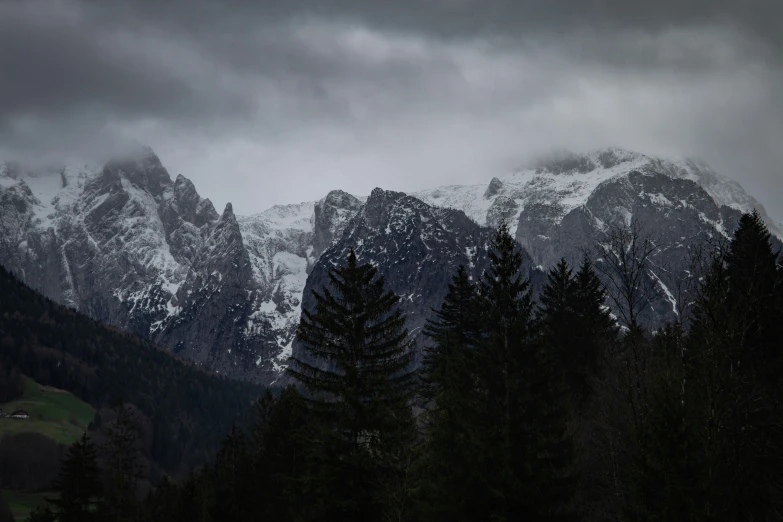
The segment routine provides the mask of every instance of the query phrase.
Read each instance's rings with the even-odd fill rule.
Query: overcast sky
[[[614,145],[663,156],[682,154],[706,159],[716,170],[738,179],[779,221],[783,221],[783,3],[779,0],[359,0],[135,0],[0,0],[0,158],[91,158],[132,139],[153,147],[173,176],[182,172],[220,209],[230,200],[238,214],[251,214],[275,204],[319,199],[334,187],[365,195],[375,186],[410,191],[446,184],[484,182],[552,149],[584,150]]]

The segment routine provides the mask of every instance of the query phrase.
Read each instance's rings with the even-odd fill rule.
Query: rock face
[[[404,193],[388,191],[376,188],[344,229],[341,237],[321,255],[311,272],[304,290],[303,307],[311,311],[316,304],[311,291],[321,289],[329,282],[328,273],[333,266],[345,263],[351,248],[355,250],[359,263],[371,263],[378,267],[378,273],[385,278],[387,286],[401,297],[401,307],[407,318],[407,327],[411,336],[420,341],[422,329],[433,307],[439,307],[447,291],[447,285],[459,264],[468,267],[474,278],[478,278],[487,265],[487,247],[494,235],[494,230],[476,224],[461,211],[434,207]],[[545,273],[533,267],[532,259],[525,252],[523,269],[539,286]],[[307,360],[307,355],[295,341],[292,351],[296,357]]]
[[[316,261],[315,250],[327,248],[362,202],[347,193],[335,191],[319,202],[276,207],[250,217],[236,217],[230,204],[219,215],[209,200],[201,198],[192,183],[180,174],[174,181],[151,150],[146,149],[131,157],[94,167],[63,167],[32,171],[4,163],[0,170],[0,262],[48,297],[85,312],[99,320],[142,335],[172,349],[176,353],[227,374],[264,383],[276,381],[282,368],[277,361],[287,359],[301,308],[301,298],[308,272]]]
[[[376,263],[392,289],[402,296],[411,334],[418,337],[432,307],[438,307],[446,291],[446,283],[458,264],[467,264],[475,277],[484,269],[491,228],[506,220],[526,252],[525,269],[539,288],[546,268],[564,256],[577,262],[585,249],[605,239],[610,226],[637,218],[659,247],[648,275],[657,292],[645,314],[652,325],[673,318],[677,309],[675,284],[687,268],[690,247],[699,240],[729,236],[741,211],[758,208],[777,237],[783,237],[783,231],[737,183],[717,175],[704,164],[686,160],[666,161],[613,148],[585,155],[553,155],[535,167],[473,186],[449,186],[409,195],[377,189],[365,199],[335,189],[318,202],[276,206],[253,216],[236,216],[229,203],[220,215],[185,176],[171,177],[152,151],[145,148],[134,155],[101,165],[29,170],[19,165],[0,163],[0,262],[46,296],[80,310],[97,319],[149,338],[179,354],[226,374],[267,384],[278,381],[289,355],[300,352],[293,339],[302,308],[311,306],[311,290],[323,286],[329,266],[343,260],[352,246],[361,260]]]
[[[645,311],[644,318],[652,327],[677,317],[677,289],[688,276],[693,245],[730,236],[742,212],[757,208],[777,238],[783,237],[783,227],[768,216],[762,206],[733,181],[716,174],[705,164],[689,160],[664,160],[618,149],[608,149],[585,155],[565,154],[548,158],[535,167],[503,178],[493,178],[489,185],[443,187],[415,194],[428,203],[462,210],[478,223],[494,226],[502,219],[510,224],[517,240],[531,255],[536,265],[550,267],[563,257],[575,264],[598,243],[606,243],[612,225],[630,225],[632,218],[640,224],[644,235],[653,240],[658,248],[652,258],[648,277],[655,296]]]

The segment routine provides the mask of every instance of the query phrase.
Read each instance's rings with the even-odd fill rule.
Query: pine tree
[[[0,522],[14,522],[14,518],[10,508],[3,495],[2,494],[2,490],[0,490]]]
[[[314,412],[322,414],[323,421],[330,429],[321,444],[321,498],[327,500],[323,515],[328,518],[366,519],[376,512],[379,492],[375,486],[384,473],[393,473],[384,457],[395,454],[399,445],[408,443],[412,417],[407,403],[411,393],[410,384],[415,376],[410,369],[413,353],[403,315],[398,307],[399,297],[384,288],[384,279],[377,276],[377,269],[369,264],[359,265],[352,249],[346,266],[333,269],[329,274],[330,288],[323,289],[323,293],[313,292],[317,306],[314,311],[304,310],[297,336],[312,361],[295,359],[287,371],[314,394],[310,399]]]
[[[617,329],[605,305],[606,293],[588,258],[583,261],[577,273],[573,274],[566,260],[562,259],[549,273],[547,282],[542,291],[538,320],[543,343],[551,349],[565,372],[568,386],[577,406],[582,406],[592,393],[592,382],[597,375],[600,361],[608,346],[616,337]]]
[[[567,380],[574,394],[582,394],[585,386],[583,374],[586,370],[583,365],[576,362],[581,349],[578,329],[579,315],[577,297],[577,288],[573,273],[564,257],[547,275],[547,282],[542,290],[540,299],[541,307],[538,311],[538,321],[543,342],[553,353],[567,373]]]
[[[313,475],[313,462],[319,460],[317,439],[318,428],[304,398],[292,385],[283,390],[277,399],[268,393],[260,398],[256,407],[256,418],[251,431],[252,446],[258,450],[254,457],[254,471],[250,490],[263,491],[265,495],[254,495],[246,500],[250,505],[249,512],[256,513],[260,518],[272,520],[306,520],[313,511],[314,499],[308,479]]]
[[[145,500],[144,507],[144,515],[143,520],[151,522],[169,522],[177,519],[177,506],[179,491],[178,487],[174,484],[168,476],[164,476]]]
[[[105,509],[107,518],[116,521],[135,520],[138,515],[139,506],[136,497],[137,493],[138,481],[143,477],[144,471],[138,447],[139,434],[133,422],[132,414],[129,408],[121,404],[116,408],[117,418],[106,431],[107,439],[103,447],[107,477],[107,485]]]
[[[585,258],[574,277],[574,302],[573,306],[576,311],[576,322],[571,326],[577,350],[569,356],[568,377],[573,391],[584,400],[590,397],[593,391],[591,383],[598,374],[601,360],[606,354],[609,347],[617,340],[618,328],[606,305],[607,293],[590,260]]]
[[[177,515],[176,522],[212,522],[213,520],[211,516],[214,499],[214,483],[208,473],[203,470],[192,470],[180,486],[176,511]]]
[[[772,455],[783,455],[783,412],[779,395],[781,361],[783,357],[780,343],[783,314],[779,306],[781,290],[776,255],[772,251],[769,232],[756,212],[743,216],[729,246],[715,255],[703,279],[694,308],[692,325],[686,351],[688,398],[693,404],[696,419],[708,443],[704,447],[706,506],[709,515],[727,517],[736,520],[758,520],[781,510],[783,502],[783,462]]]
[[[781,358],[781,336],[783,329],[779,321],[781,311],[779,307],[778,295],[783,291],[779,285],[778,262],[778,254],[772,251],[770,233],[759,214],[755,210],[752,214],[743,214],[726,255],[727,275],[729,279],[728,303],[734,306],[732,312],[736,317],[741,329],[742,342],[757,368],[764,373],[771,368],[778,370],[780,366],[774,366]]]
[[[527,515],[531,513],[529,485],[516,472],[527,458],[524,448],[529,442],[521,426],[521,421],[526,414],[525,407],[530,395],[524,388],[526,383],[532,376],[527,374],[532,353],[532,304],[529,281],[521,275],[522,255],[504,222],[499,228],[489,250],[490,265],[480,282],[484,320],[487,334],[476,355],[478,391],[483,413],[477,424],[479,443],[486,465],[482,471],[488,487],[477,495],[483,505],[473,511],[487,510],[493,519],[508,520],[514,510]]]
[[[477,421],[474,391],[475,375],[473,365],[474,354],[484,335],[479,297],[476,286],[470,279],[464,266],[460,266],[448,287],[448,292],[440,309],[434,311],[434,318],[429,320],[424,331],[431,344],[425,349],[420,390],[420,395],[428,402],[429,410],[425,416],[428,428],[428,438],[422,463],[421,494],[427,519],[442,520],[470,520],[468,500],[475,488],[472,476],[476,454],[473,450],[472,425]]]
[[[100,472],[97,462],[97,450],[85,432],[82,437],[70,446],[63,462],[62,467],[52,486],[58,494],[57,498],[47,500],[55,507],[54,511],[59,522],[82,522],[96,519],[96,512],[99,506],[102,489],[101,485]]]
[[[487,517],[500,520],[529,519],[554,520],[563,518],[571,487],[568,475],[572,457],[571,442],[567,436],[567,407],[562,369],[557,365],[557,359],[536,337],[529,279],[522,275],[522,252],[509,233],[508,226],[504,224],[499,228],[489,253],[490,266],[480,284],[487,333],[477,354],[478,395],[484,402],[483,417],[477,426],[481,440],[480,449],[489,467],[482,469],[487,486],[482,498]]]
[[[250,483],[250,451],[249,442],[246,436],[238,426],[234,423],[229,433],[223,441],[216,457],[213,473],[213,478],[215,494],[215,502],[211,507],[213,520],[219,520],[223,519],[238,522],[252,520],[256,513],[249,512],[248,505],[249,495],[258,494],[248,487]]]
[[[482,320],[476,284],[472,282],[464,266],[460,265],[452,280],[448,285],[448,291],[440,309],[433,310],[434,318],[428,320],[423,333],[429,338],[431,344],[424,348],[420,377],[419,395],[426,400],[433,400],[440,391],[449,384],[453,373],[463,370],[459,365],[466,365],[471,350],[475,349],[482,336]]]

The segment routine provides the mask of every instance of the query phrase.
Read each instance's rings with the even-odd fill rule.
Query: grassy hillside
[[[70,444],[79,438],[94,417],[95,411],[93,407],[77,398],[70,393],[56,388],[41,385],[27,377],[23,377],[24,383],[24,395],[20,398],[11,402],[0,404],[0,408],[8,414],[18,410],[24,410],[30,414],[30,419],[18,419],[0,418],[0,434],[12,434],[26,432],[34,432],[39,433],[65,445]]]
[[[44,497],[52,498],[52,494],[38,493],[26,493],[6,491],[2,491],[2,495],[8,504],[14,517],[17,522],[22,522],[26,519],[30,511],[45,502]]]

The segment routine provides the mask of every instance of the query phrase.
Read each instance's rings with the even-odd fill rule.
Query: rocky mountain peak
[[[366,206],[371,209],[382,208],[399,200],[407,196],[406,193],[387,190],[377,187],[372,190],[370,195],[365,203]]]
[[[172,185],[172,181],[168,172],[161,163],[157,155],[148,148],[143,148],[136,154],[130,154],[107,162],[104,169],[114,172],[130,181],[135,187],[148,192],[158,200],[163,196],[164,191]]]
[[[357,210],[362,203],[358,198],[342,190],[331,190],[326,196],[316,203],[316,206],[324,206],[326,205],[341,208]]]
[[[388,227],[397,228],[403,227],[412,220],[420,221],[422,214],[426,214],[430,207],[420,200],[404,193],[376,188],[372,192],[359,213],[364,225],[374,230],[384,230]]]
[[[596,165],[590,156],[577,154],[567,151],[563,151],[539,159],[535,166],[535,170],[540,173],[546,172],[558,175],[577,173],[586,173],[595,170]]]
[[[484,199],[488,199],[501,193],[503,189],[503,184],[497,177],[493,177],[483,195]]]
[[[645,222],[660,240],[661,253],[649,275],[658,294],[650,301],[648,318],[656,322],[676,316],[675,284],[692,243],[730,233],[741,210],[760,206],[736,183],[717,174],[702,162],[684,159],[660,159],[612,147],[582,155],[570,153],[551,157],[537,165],[470,186],[446,186],[415,194],[375,189],[364,199],[336,189],[318,201],[276,206],[251,216],[236,216],[230,203],[220,214],[183,174],[173,179],[150,149],[95,166],[73,166],[43,170],[0,162],[0,262],[50,298],[73,306],[97,319],[136,332],[219,372],[268,384],[278,379],[295,346],[294,337],[302,309],[313,305],[311,292],[328,283],[328,268],[343,261],[349,248],[355,248],[361,262],[373,262],[402,301],[412,335],[417,337],[432,308],[439,305],[451,273],[461,263],[477,278],[486,265],[486,248],[499,221],[506,220],[525,251],[525,269],[538,288],[546,267],[564,256],[578,263],[584,250],[602,238],[610,226],[636,218]],[[781,228],[770,220],[770,229],[782,236]]]
[[[318,258],[342,233],[348,220],[361,208],[362,202],[356,197],[341,190],[333,190],[314,205],[313,224],[313,255]]]
[[[174,183],[173,190],[173,202],[177,208],[177,213],[183,220],[200,227],[219,218],[219,214],[215,211],[214,207],[209,199],[202,199],[197,192],[194,184],[188,179],[179,173]]]

